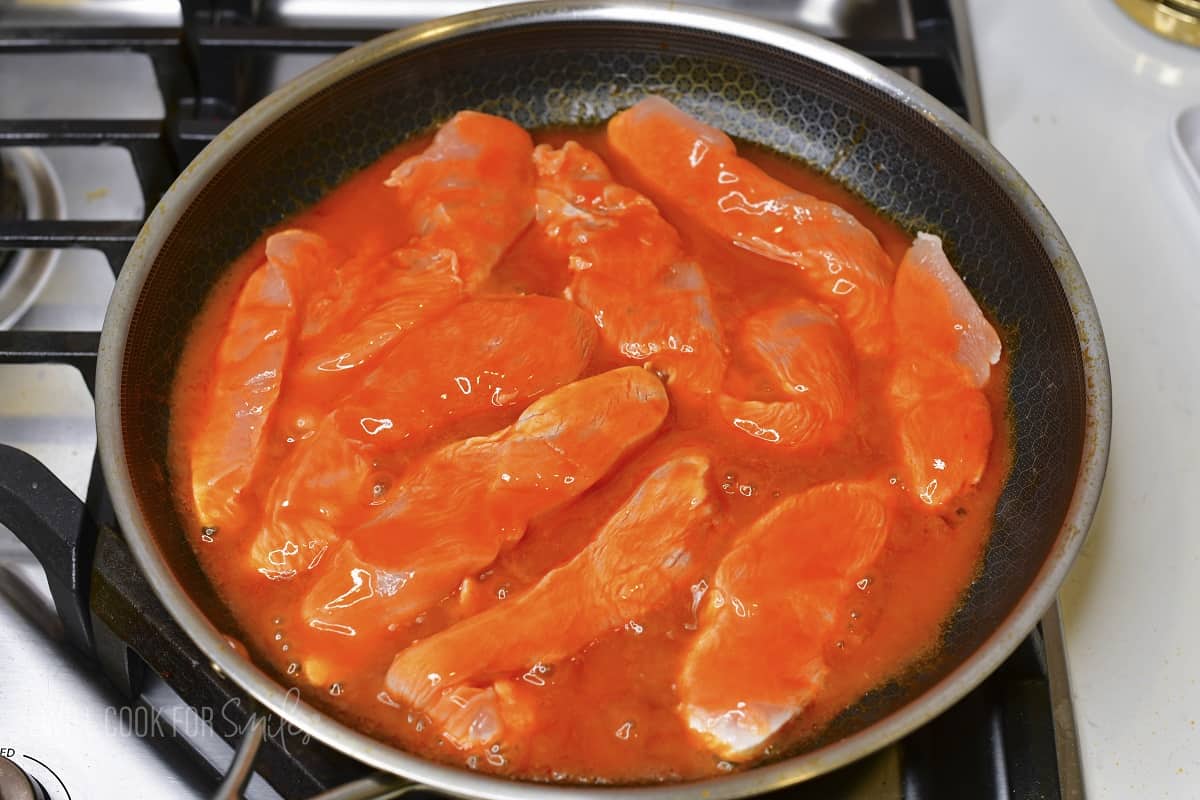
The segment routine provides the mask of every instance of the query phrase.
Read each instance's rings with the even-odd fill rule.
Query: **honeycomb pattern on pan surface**
[[[192,203],[160,252],[137,308],[127,344],[123,404],[127,449],[141,505],[190,592],[205,606],[217,602],[191,562],[164,474],[169,386],[189,323],[226,265],[257,237],[405,139],[431,128],[464,107],[503,115],[526,127],[600,122],[649,93],[659,93],[737,138],[757,142],[822,169],[908,228],[939,232],[969,286],[1007,330],[1012,362],[1010,401],[1015,428],[1014,466],[995,513],[994,528],[982,571],[947,630],[943,649],[908,678],[878,690],[836,722],[829,735],[850,732],[904,703],[973,652],[1025,591],[1056,537],[1077,473],[1082,448],[1085,386],[1073,319],[1050,262],[1013,204],[988,175],[930,121],[866,85],[800,56],[714,34],[596,23],[562,25],[552,32],[511,31],[479,34],[394,57],[351,76],[284,115],[230,160]]]

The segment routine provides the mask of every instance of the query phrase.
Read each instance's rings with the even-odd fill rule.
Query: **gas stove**
[[[156,601],[119,539],[96,464],[92,395],[98,333],[114,279],[145,215],[178,171],[238,113],[301,70],[385,30],[486,3],[298,0],[219,0],[62,3],[30,0],[13,6],[0,2],[0,145],[6,148],[0,208],[0,313],[0,380],[0,520],[43,545],[29,549],[0,524],[0,798],[140,797],[359,798],[391,796],[387,780],[262,714],[208,663]],[[1055,610],[994,676],[950,711],[893,747],[829,776],[776,794],[793,798],[1082,797],[1059,623]],[[916,81],[981,128],[984,122],[963,6],[950,0],[758,0],[718,3],[833,38]],[[51,558],[64,525],[78,548],[79,568],[67,585],[49,585],[37,557]]]

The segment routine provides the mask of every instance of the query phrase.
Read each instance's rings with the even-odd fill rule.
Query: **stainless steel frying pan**
[[[716,12],[626,3],[592,3],[515,6],[443,20],[385,36],[334,58],[262,101],[217,137],[179,178],[150,216],[123,269],[105,322],[97,383],[97,412],[102,463],[124,534],[157,595],[217,668],[269,708],[331,746],[385,771],[464,796],[522,800],[603,790],[508,781],[433,763],[357,732],[313,705],[295,703],[278,677],[225,644],[239,632],[194,560],[169,488],[166,455],[169,389],[189,325],[224,268],[268,227],[303,207],[396,144],[468,107],[507,116],[527,127],[598,122],[653,91],[744,140],[760,143],[819,167],[907,228],[939,232],[967,283],[1005,328],[1012,361],[1010,400],[1015,442],[1013,467],[998,504],[980,573],[947,623],[942,648],[919,668],[873,691],[832,723],[814,748],[743,772],[696,783],[631,788],[637,797],[742,797],[806,779],[871,753],[940,713],[989,675],[1029,632],[1051,601],[1086,533],[1100,493],[1111,419],[1108,371],[1099,319],[1079,266],[1046,209],[1008,163],[953,112],[886,69],[822,40],[795,31]]]

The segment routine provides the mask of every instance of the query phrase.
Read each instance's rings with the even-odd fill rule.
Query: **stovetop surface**
[[[0,443],[12,445],[42,461],[80,498],[88,495],[96,439],[86,367],[98,332],[122,253],[153,200],[177,169],[231,118],[260,96],[333,52],[378,31],[487,3],[282,0],[260,4],[254,16],[248,2],[198,3],[186,46],[179,37],[184,15],[177,4],[164,0],[80,3],[69,12],[51,0],[6,4],[0,0],[0,144],[40,144],[63,188],[68,220],[34,242],[22,228],[0,221],[0,245],[62,245],[55,270],[37,302],[10,333],[0,332]],[[39,565],[9,532],[0,525],[0,754],[19,764],[42,784],[49,797],[206,797],[214,787],[211,772],[193,756],[197,749],[221,769],[233,753],[228,743],[204,724],[201,715],[222,715],[222,707],[209,705],[198,715],[152,673],[134,704],[64,641]],[[944,717],[904,743],[805,787],[785,791],[790,797],[880,798],[1060,796],[1041,638],[1029,640],[998,675]],[[947,3],[903,0],[884,2],[757,2],[713,2],[846,41],[922,83],[964,114],[974,103],[969,52],[944,45],[956,39]],[[219,31],[252,28],[283,40],[270,57],[246,57],[207,43]],[[280,797],[258,776],[245,795],[254,798]],[[76,246],[98,232],[114,234],[103,250]],[[117,129],[141,137],[133,147],[111,146]],[[325,41],[327,53],[287,45]]]

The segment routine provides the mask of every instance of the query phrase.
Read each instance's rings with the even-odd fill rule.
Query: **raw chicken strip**
[[[715,234],[750,253],[794,267],[816,300],[838,313],[860,354],[873,355],[885,351],[888,344],[888,291],[894,267],[873,234],[851,215],[838,206],[797,191],[769,176],[758,167],[737,155],[733,142],[724,133],[693,118],[660,97],[650,97],[612,118],[606,131],[613,150],[660,201],[668,202],[696,219]]]
[[[578,378],[590,359],[597,339],[594,323],[574,305],[558,298],[532,296],[481,297],[458,306],[435,322],[413,333],[375,370],[351,400],[334,414],[342,431],[348,437],[392,447],[408,443],[423,434],[435,432],[452,421],[522,403]]]
[[[336,538],[336,529],[358,522],[383,496],[375,496],[375,486],[384,487],[386,476],[378,475],[371,465],[379,454],[413,447],[452,424],[527,402],[578,377],[590,359],[596,337],[594,324],[574,305],[558,298],[530,297],[478,298],[457,306],[438,319],[410,333],[387,356],[351,399],[317,425],[302,419],[296,422],[294,449],[283,464],[268,496],[266,523],[251,551],[251,561],[262,574],[271,579],[290,578],[313,563]]]
[[[889,400],[896,425],[900,477],[909,494],[924,507],[941,508],[979,482],[987,465],[993,429],[990,405],[983,391],[970,385],[968,375],[957,363],[924,353],[902,354],[891,377]]]
[[[533,218],[533,192],[532,139],[524,129],[505,119],[472,111],[461,111],[441,127],[426,151],[399,164],[385,184],[396,189],[401,210],[421,247],[427,252],[443,249],[453,251],[457,257],[457,272],[468,290],[474,290],[486,280],[496,262]]]
[[[758,370],[737,380],[739,369],[733,369],[717,402],[721,413],[734,427],[768,444],[789,448],[820,445],[831,441],[842,431],[854,404],[854,364],[849,342],[835,320],[812,302],[801,299],[751,315],[745,322],[741,335],[739,361],[754,365]],[[752,380],[764,374],[770,399],[742,399],[756,392]],[[744,391],[737,391],[737,382],[744,385]]]
[[[674,457],[654,470],[575,558],[550,572],[523,594],[463,621],[399,653],[387,674],[389,694],[428,714],[447,740],[462,749],[489,745],[507,734],[527,733],[532,722],[530,710],[521,708],[505,682],[530,670],[557,662],[578,653],[599,637],[675,599],[686,600],[704,562],[715,510],[708,489],[709,460],[700,454]]]
[[[197,432],[190,460],[194,506],[201,524],[209,528],[236,523],[241,515],[237,503],[240,493],[247,486],[262,454],[264,438],[279,398],[283,369],[293,342],[306,292],[330,267],[323,238],[294,228],[271,236],[266,243],[266,261],[253,271],[238,296],[216,356],[213,385]]]
[[[328,410],[362,379],[401,337],[425,322],[436,317],[463,299],[463,285],[457,274],[455,253],[450,250],[427,251],[415,247],[398,250],[370,269],[352,262],[341,270],[361,272],[353,284],[341,283],[335,287],[339,309],[319,324],[306,323],[299,345],[298,367],[288,376],[288,393],[302,399],[305,406]],[[343,332],[339,334],[329,334],[330,327]]]
[[[735,761],[758,754],[776,732],[807,707],[822,690],[829,670],[824,653],[837,637],[846,596],[876,560],[887,536],[889,512],[880,492],[865,483],[833,483],[821,485],[784,500],[741,535],[718,568],[700,616],[699,634],[687,653],[678,683],[681,714],[687,724],[717,756]]]
[[[945,356],[960,364],[968,373],[970,384],[977,388],[983,387],[989,379],[991,366],[998,362],[1001,352],[1001,342],[995,330],[987,320],[967,288],[944,254],[940,237],[925,233],[919,233],[898,268],[893,291],[893,315],[901,349]]]
[[[385,183],[398,191],[397,227],[413,232],[409,245],[385,256],[358,256],[349,260],[306,314],[299,371],[288,379],[296,386],[288,391],[312,400],[319,396],[327,409],[356,383],[401,335],[460,301],[465,290],[475,289],[487,279],[503,252],[513,243],[533,218],[532,140],[525,131],[507,120],[474,112],[461,112],[440,128],[429,148],[399,165]],[[330,329],[347,331],[331,339],[326,333]]]
[[[514,424],[490,436],[467,439],[435,450],[412,468],[378,518],[356,532],[306,598],[303,612],[312,627],[352,635],[408,622],[452,592],[467,577],[475,575],[494,560],[502,548],[522,538],[529,520],[577,497],[603,477],[621,457],[648,439],[660,426],[669,408],[664,387],[651,372],[628,366],[569,384],[531,404]]]
[[[540,144],[533,153],[537,172],[537,227],[559,250],[572,278],[565,294],[593,316],[601,332],[601,342],[613,360],[643,362],[669,376],[668,381],[704,395],[717,389],[725,370],[725,356],[707,282],[698,265],[688,260],[677,232],[642,194],[616,183],[599,155],[570,140],[559,150]]]
[[[909,493],[925,507],[942,507],[979,482],[987,464],[993,430],[990,407],[982,391],[1001,352],[1000,339],[944,255],[939,238],[921,232],[901,262],[894,285],[892,308],[900,356],[891,380],[890,397],[897,426],[901,476]]]
[[[285,461],[268,493],[267,510],[262,527],[251,545],[250,562],[261,575],[272,580],[292,579],[301,571],[315,569],[330,546],[340,540],[335,530],[343,527],[369,511],[374,498],[369,495],[375,474],[369,449],[342,436],[335,424],[324,424]]]
[[[265,254],[267,261],[275,264],[297,277],[305,289],[304,295],[309,295],[329,274],[336,265],[338,254],[320,234],[297,228],[291,228],[268,236],[265,246]]]

